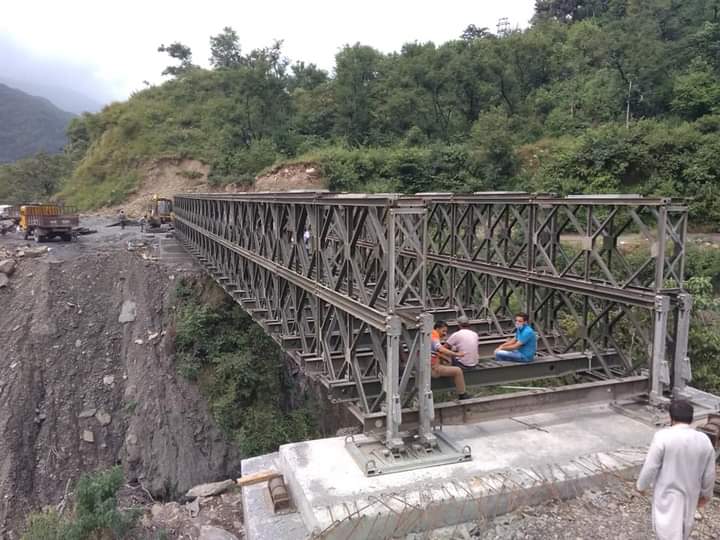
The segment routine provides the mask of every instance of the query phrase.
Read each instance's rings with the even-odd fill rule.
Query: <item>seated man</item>
[[[446,336],[448,328],[444,321],[437,321],[434,326],[431,336],[431,374],[432,378],[449,377],[453,378],[458,396],[458,399],[467,399],[470,397],[466,392],[463,370],[457,366],[447,365],[452,362],[453,356],[458,356],[462,357],[464,353],[455,353],[443,345],[440,341]]]
[[[499,346],[495,351],[495,356],[496,360],[528,363],[533,361],[536,351],[536,336],[534,331],[528,323],[528,314],[521,312],[515,315],[515,326],[516,328],[514,337]]]
[[[465,369],[470,369],[476,367],[478,363],[479,357],[478,347],[479,343],[479,337],[477,333],[470,328],[469,320],[466,316],[462,316],[457,319],[460,329],[451,335],[447,340],[447,346],[454,351],[460,351],[462,355],[456,354],[452,360],[452,365]]]

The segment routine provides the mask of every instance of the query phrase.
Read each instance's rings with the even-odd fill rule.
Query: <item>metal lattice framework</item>
[[[370,195],[293,192],[222,195],[204,194],[175,196],[176,235],[226,290],[272,335],[306,372],[322,380],[334,400],[346,402],[370,430],[384,430],[388,446],[400,445],[399,434],[403,421],[416,413],[419,439],[432,442],[431,426],[435,412],[428,359],[433,319],[468,315],[481,336],[480,353],[490,357],[495,346],[509,335],[515,311],[526,310],[539,337],[538,360],[529,365],[510,365],[487,360],[475,372],[465,373],[469,384],[491,384],[578,372],[592,373],[599,379],[647,375],[647,393],[657,401],[668,391],[682,392],[691,374],[686,350],[691,298],[682,290],[688,208],[670,199],[614,196],[556,198],[520,193]],[[627,252],[621,243],[629,234],[647,248]],[[432,387],[442,387],[447,382],[434,381]]]

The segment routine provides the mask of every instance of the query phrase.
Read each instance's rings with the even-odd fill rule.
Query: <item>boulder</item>
[[[9,278],[4,273],[0,273],[0,288],[3,288],[7,286],[9,282]]]
[[[0,261],[0,273],[10,276],[14,272],[15,268],[15,261],[11,259],[7,259]]]
[[[84,410],[79,413],[78,417],[82,419],[87,418],[89,418],[95,415],[97,411],[95,408],[89,408]]]
[[[48,248],[45,246],[41,246],[37,247],[27,247],[22,250],[24,257],[29,258],[39,257],[46,254],[48,252]]]
[[[110,424],[111,422],[111,415],[104,411],[98,411],[96,415],[95,416],[98,421],[102,426],[106,426]]]
[[[82,436],[82,440],[85,442],[90,443],[94,443],[94,434],[92,431],[88,430],[83,430]]]
[[[233,480],[229,479],[224,481],[199,485],[192,488],[186,493],[186,497],[190,499],[200,497],[208,497],[218,495],[226,491],[236,483]]]

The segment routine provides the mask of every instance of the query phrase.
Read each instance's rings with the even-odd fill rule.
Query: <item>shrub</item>
[[[86,474],[81,477],[75,489],[75,505],[73,515],[67,518],[61,518],[56,512],[34,513],[28,517],[26,530],[21,540],[87,540],[93,538],[106,538],[110,533],[115,539],[127,538],[140,513],[133,511],[120,511],[117,507],[117,493],[124,480],[122,469],[117,466],[109,470]]]
[[[243,455],[248,456],[275,451],[280,444],[310,438],[316,435],[316,423],[307,406],[306,396],[298,409],[291,409],[283,398],[291,391],[283,386],[282,351],[247,314],[222,294],[216,304],[203,303],[200,292],[189,281],[179,280],[176,296],[180,304],[176,313],[176,333],[177,367],[182,376],[199,382],[202,393],[206,396],[212,416],[219,426],[229,437],[237,442]],[[214,284],[211,292],[217,292]]]

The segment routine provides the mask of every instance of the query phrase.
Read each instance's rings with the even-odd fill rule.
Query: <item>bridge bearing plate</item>
[[[436,444],[432,445],[421,443],[417,437],[410,435],[403,437],[403,446],[396,452],[389,450],[382,439],[370,435],[360,436],[357,440],[354,436],[346,438],[345,447],[366,476],[375,476],[419,469],[436,466],[465,462],[472,460],[471,449],[468,445],[460,449],[440,430],[433,431]]]

